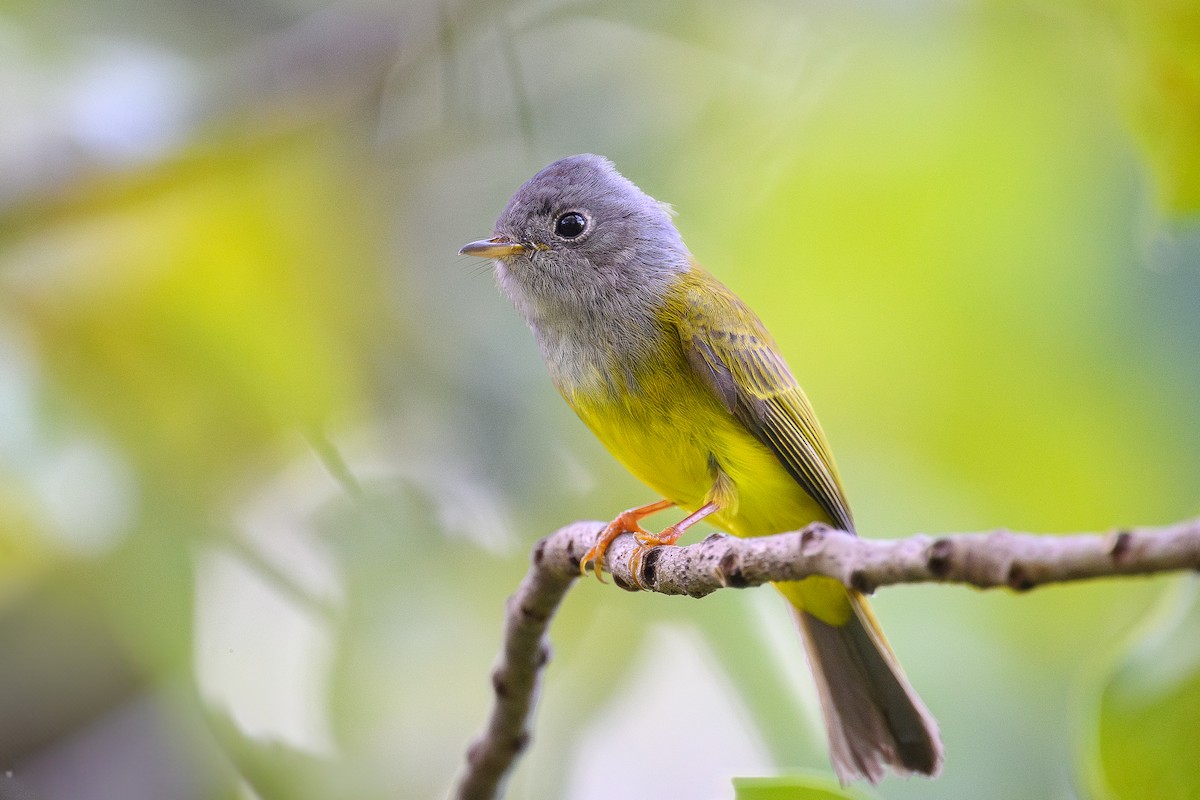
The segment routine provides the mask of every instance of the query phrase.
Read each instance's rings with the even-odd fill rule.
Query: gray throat
[[[556,386],[568,395],[576,391],[600,392],[611,396],[637,389],[635,377],[640,365],[660,353],[664,331],[657,319],[662,300],[655,301],[651,293],[638,292],[635,296],[613,295],[594,305],[575,304],[571,307],[521,308]]]

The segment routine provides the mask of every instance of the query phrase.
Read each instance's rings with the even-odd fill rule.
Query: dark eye
[[[573,239],[579,237],[584,231],[587,224],[586,218],[581,214],[577,212],[568,212],[558,218],[555,225],[555,233],[559,236],[566,239]]]

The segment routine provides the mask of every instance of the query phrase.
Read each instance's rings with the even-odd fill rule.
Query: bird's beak
[[[491,239],[472,242],[463,246],[458,254],[487,258],[502,258],[524,254],[529,248],[504,236],[498,236]]]

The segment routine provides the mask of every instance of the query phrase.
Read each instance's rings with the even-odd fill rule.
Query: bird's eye
[[[568,212],[558,218],[555,225],[555,233],[559,236],[566,239],[572,239],[576,238],[582,234],[586,228],[587,222],[586,218],[581,214],[577,212]]]

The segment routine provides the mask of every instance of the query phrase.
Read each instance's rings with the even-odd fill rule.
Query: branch
[[[533,551],[531,566],[514,595],[507,600],[503,647],[492,675],[495,702],[486,728],[468,749],[466,768],[459,781],[454,797],[458,800],[488,800],[499,796],[500,785],[517,757],[530,742],[529,720],[543,670],[550,658],[550,646],[545,634],[548,624],[574,579],[579,576],[578,557],[573,568],[561,559],[551,562],[543,556],[550,543],[560,540],[565,547],[554,548],[563,554],[590,535],[593,540],[600,527],[598,523],[576,523],[537,543]],[[582,554],[590,544],[577,551]]]
[[[923,534],[896,540],[869,540],[817,524],[798,532],[751,539],[715,534],[692,546],[656,548],[646,554],[635,577],[628,566],[636,543],[631,535],[621,536],[608,548],[604,565],[621,588],[701,597],[723,587],[740,588],[819,575],[832,576],[853,589],[869,593],[882,586],[904,583],[958,583],[983,589],[1004,587],[1022,592],[1046,584],[1110,576],[1142,575],[1181,570],[1200,570],[1200,522],[1199,518],[1164,527],[1126,529],[1107,534],[1052,536],[1000,531],[931,537]],[[529,715],[550,650],[545,635],[550,619],[579,571],[579,558],[590,548],[603,524],[579,521],[536,543],[530,568],[515,595],[508,602],[504,646],[492,677],[496,700],[487,727],[468,750],[467,764],[454,796],[458,800],[492,800],[519,753],[529,744]]]

